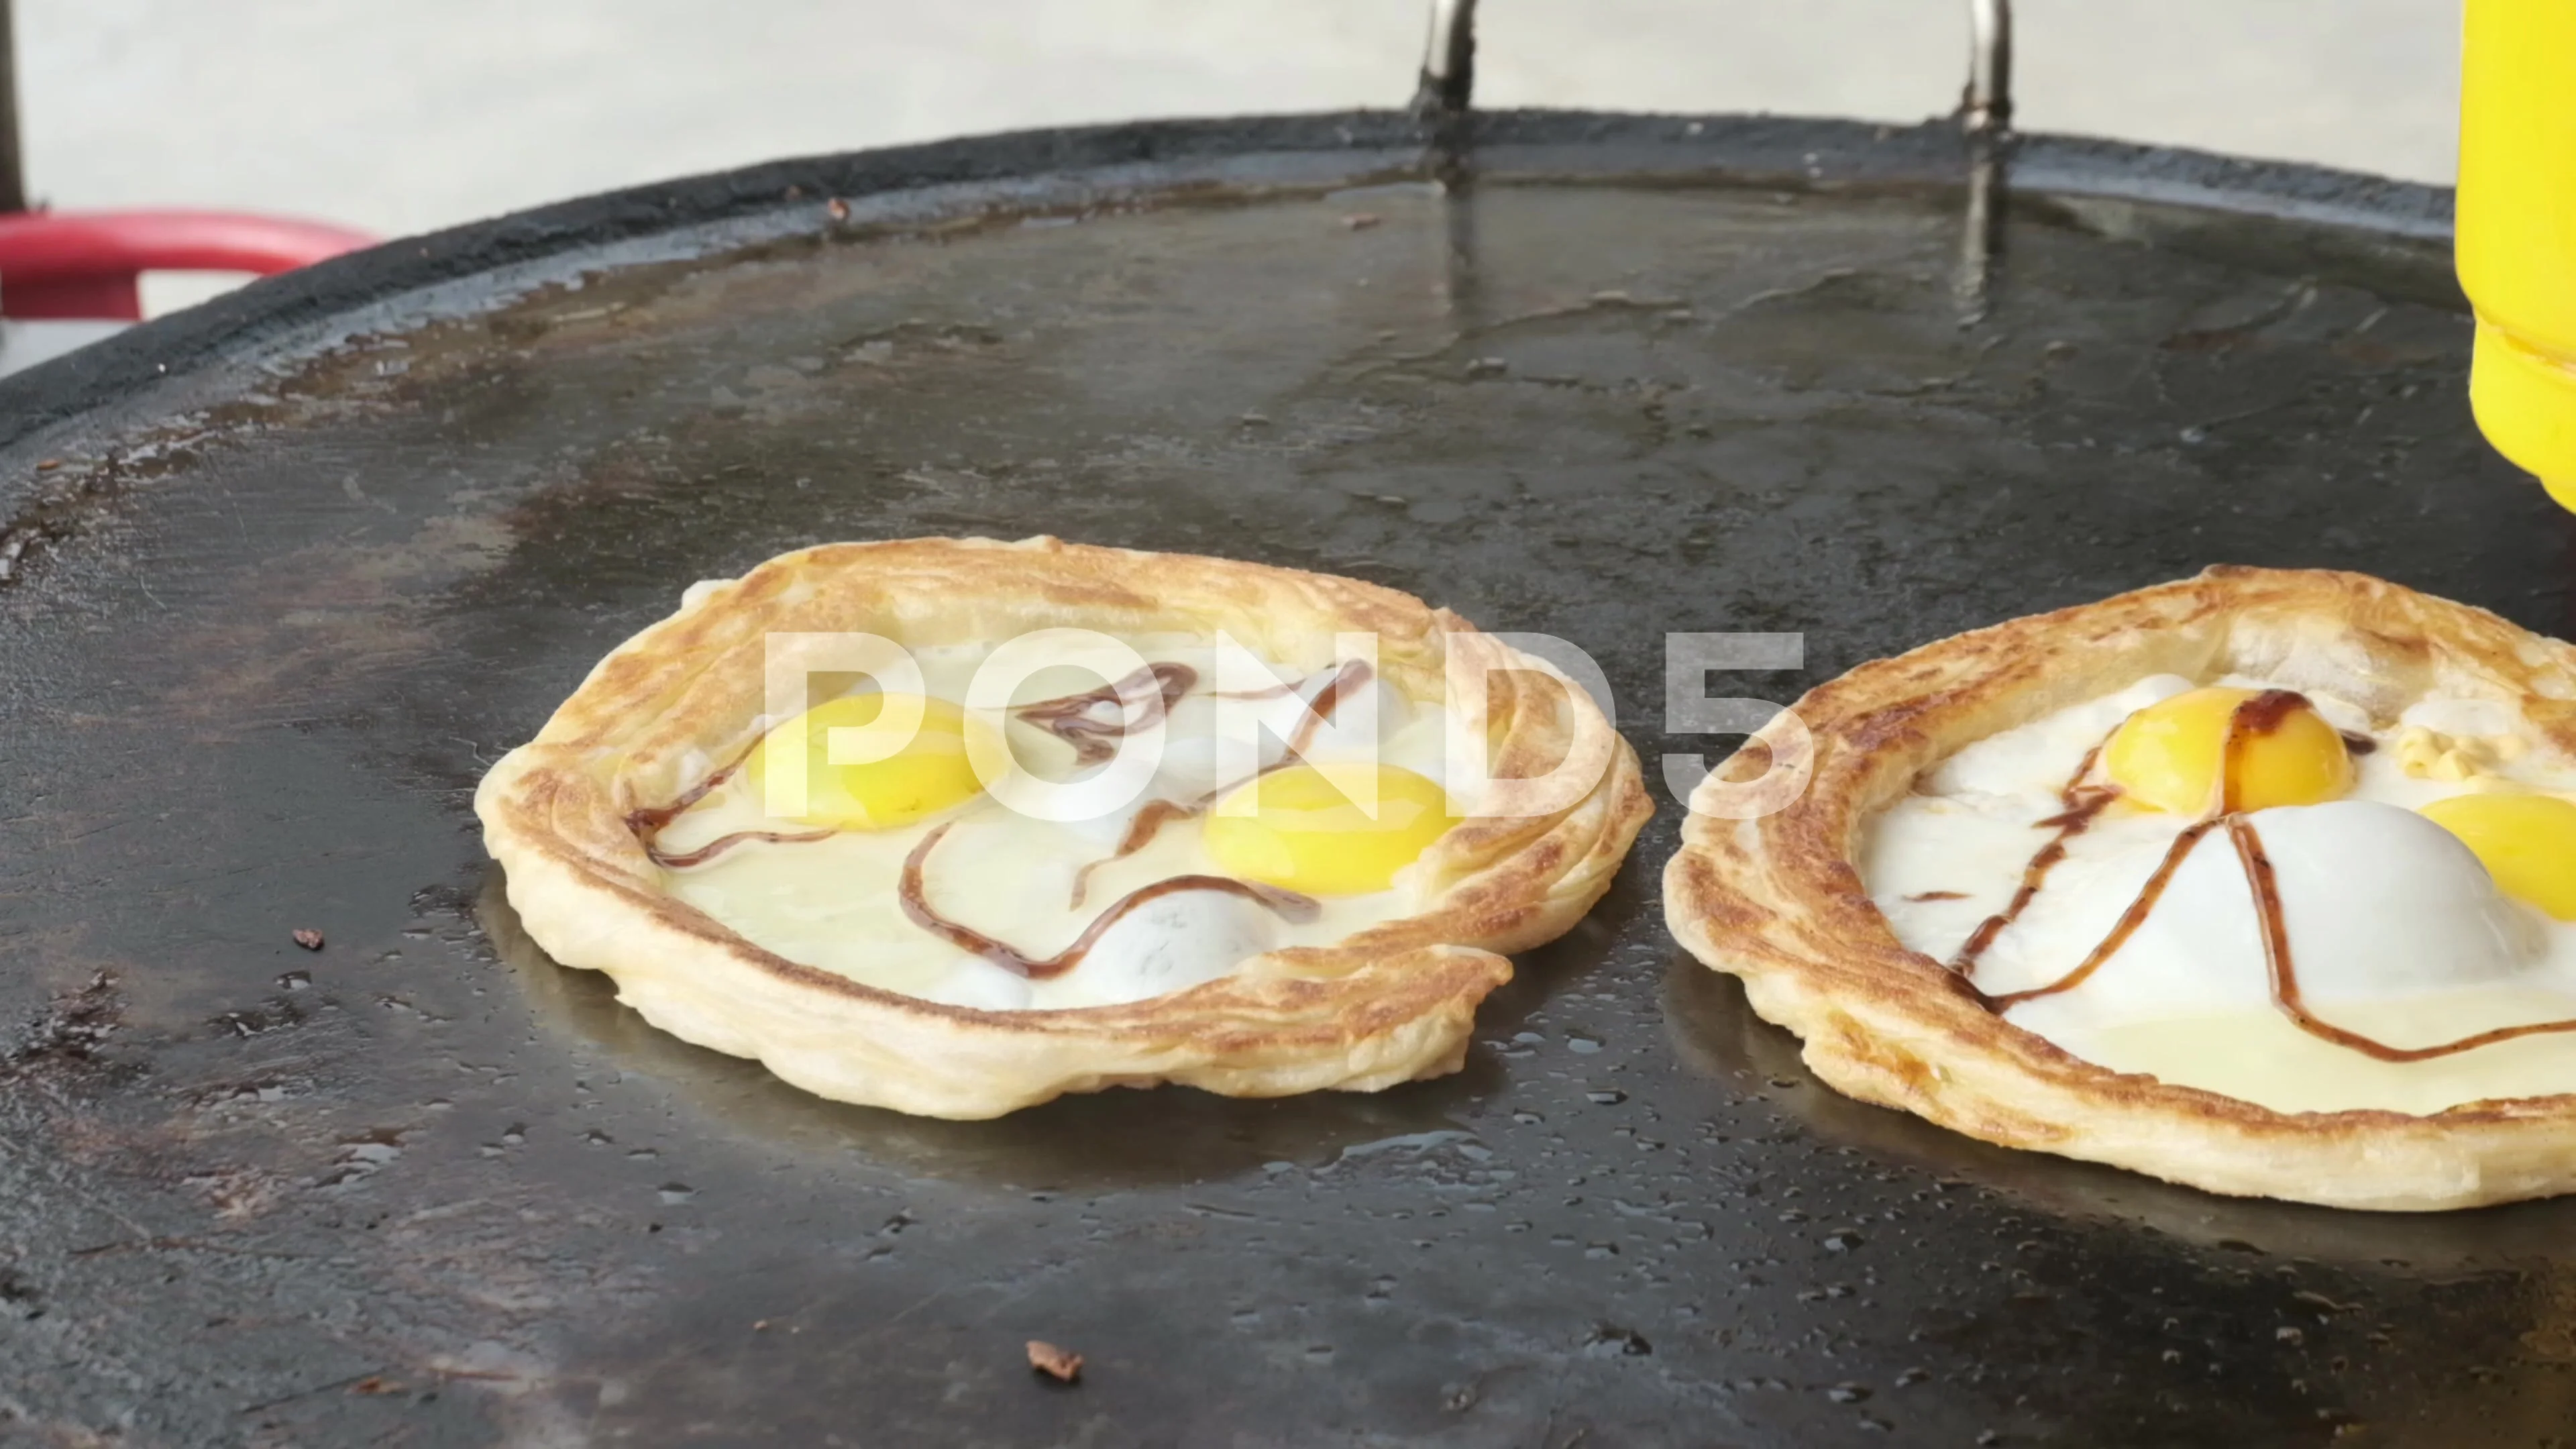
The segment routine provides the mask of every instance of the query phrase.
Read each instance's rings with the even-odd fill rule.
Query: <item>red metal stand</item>
[[[240,271],[271,275],[373,244],[373,237],[349,229],[316,223],[217,212],[135,211],[86,213],[23,212],[0,215],[0,316],[17,319],[140,320],[139,273],[154,270]]]
[[[12,0],[0,0],[0,317],[20,319],[129,321],[141,319],[138,274],[156,270],[282,272],[374,243],[373,238],[353,230],[308,222],[213,212],[148,211],[59,214],[30,209],[21,162]]]

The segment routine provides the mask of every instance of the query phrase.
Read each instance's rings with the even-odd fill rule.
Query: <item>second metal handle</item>
[[[1958,112],[1963,128],[1974,135],[2007,131],[2012,109],[2010,81],[2012,47],[2010,0],[1969,0],[1971,47],[1969,76]],[[1475,42],[1474,23],[1476,0],[1433,0],[1429,35],[1414,106],[1422,113],[1457,116],[1472,107]]]

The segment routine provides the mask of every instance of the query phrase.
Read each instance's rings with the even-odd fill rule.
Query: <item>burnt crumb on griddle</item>
[[[1083,1356],[1042,1340],[1029,1340],[1026,1347],[1029,1363],[1034,1371],[1060,1383],[1071,1384],[1078,1381],[1084,1362]]]
[[[44,1293],[34,1281],[20,1272],[15,1251],[0,1255],[0,1321],[31,1322],[44,1316],[47,1311]]]
[[[91,1062],[97,1049],[121,1024],[122,1006],[113,973],[101,970],[81,989],[59,996],[29,1024],[16,1045],[0,1055],[0,1077],[48,1063],[75,1064]]]
[[[1650,1355],[1653,1351],[1650,1341],[1636,1330],[1605,1321],[1596,1323],[1581,1343],[1581,1349],[1588,1358],[1621,1357]]]
[[[209,1025],[238,1037],[246,1038],[298,1024],[304,1020],[305,1013],[293,1003],[282,998],[272,998],[256,1006],[227,1010],[208,1020]]]
[[[296,945],[308,951],[319,951],[325,946],[325,939],[321,931],[310,928],[299,928],[292,931],[291,937]]]

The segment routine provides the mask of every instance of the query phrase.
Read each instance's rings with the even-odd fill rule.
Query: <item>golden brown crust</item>
[[[1944,965],[1903,946],[1867,895],[1852,859],[1862,826],[1944,758],[1973,742],[2163,672],[2204,680],[2235,672],[2345,697],[2385,723],[2427,693],[2494,699],[2516,706],[2555,750],[2576,755],[2576,647],[2534,635],[2493,615],[2359,574],[2216,567],[2198,577],[1956,636],[1855,670],[1808,693],[1793,709],[1814,739],[1814,776],[1796,805],[1760,820],[1728,821],[1694,808],[1664,880],[1671,930],[1706,965],[1741,977],[1754,1010],[1804,1037],[1804,1059],[1825,1081],[1855,1098],[1905,1110],[1987,1142],[2117,1165],[2212,1191],[2379,1210],[2447,1210],[2576,1190],[2576,1095],[2477,1102],[2425,1117],[2382,1111],[2294,1114],[2092,1065],[1993,1015]],[[1759,776],[1757,751],[1711,776],[1712,783]]]
[[[1516,672],[1546,667],[1404,594],[1355,581],[1225,560],[1090,547],[1039,537],[1017,543],[938,539],[819,546],[768,561],[740,579],[691,590],[682,608],[606,657],[533,740],[498,762],[479,787],[476,808],[526,931],[562,964],[606,971],[647,1020],[691,1042],[762,1061],[782,1078],[824,1096],[930,1116],[987,1118],[1073,1091],[1173,1081],[1242,1097],[1332,1088],[1371,1090],[1460,1067],[1477,1002],[1511,975],[1502,953],[1526,949],[1564,932],[1603,894],[1650,809],[1634,754],[1583,693]],[[1330,946],[1268,952],[1226,977],[1159,999],[1086,1009],[989,1012],[937,1004],[867,986],[766,952],[667,892],[625,817],[678,796],[704,768],[749,746],[763,706],[763,640],[771,631],[872,632],[911,646],[997,640],[1055,625],[1117,633],[1225,631],[1256,653],[1306,670],[1328,667],[1335,631],[1375,631],[1382,677],[1414,699],[1438,699],[1451,650],[1490,667],[1497,797],[1564,757],[1599,762],[1597,784],[1570,808],[1531,818],[1473,817],[1444,834],[1421,859],[1423,909]]]

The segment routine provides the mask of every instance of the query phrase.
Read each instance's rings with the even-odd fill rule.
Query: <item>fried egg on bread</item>
[[[763,1061],[782,1078],[825,1096],[939,1117],[989,1117],[1066,1092],[1170,1081],[1246,1096],[1382,1087],[1459,1066],[1477,1002],[1510,974],[1503,954],[1553,939],[1600,897],[1649,809],[1633,753],[1579,688],[1454,617],[1370,584],[1237,562],[1062,544],[931,539],[809,548],[687,593],[681,611],[612,652],[530,743],[498,763],[477,791],[486,837],[527,934],[563,964],[606,971],[645,1018],[686,1040]],[[910,678],[813,673],[795,707],[776,710],[763,663],[773,639],[856,634],[893,641],[916,667]],[[1488,765],[1471,780],[1449,769],[1457,739],[1473,738]],[[1451,674],[1485,678],[1484,696],[1446,697]],[[1350,634],[1374,639],[1373,661],[1336,653]],[[975,697],[998,670],[1004,696]]]
[[[1902,942],[1959,970],[2002,1016],[2090,1062],[2295,1113],[2371,1108],[2424,1114],[2483,1099],[2576,1093],[2576,960],[2576,927],[2547,908],[2576,876],[2576,766],[2509,724],[2466,748],[2514,757],[2446,782],[2400,746],[2447,702],[2425,700],[2384,725],[2345,700],[2235,678],[2207,687],[2165,674],[1968,746],[1864,828],[1861,877]],[[2278,702],[2277,727],[2246,737],[2233,810],[2214,800],[2226,732],[2260,701]],[[2099,803],[2073,832],[2056,823],[2086,791]],[[2014,905],[2040,851],[2056,852],[2020,909]],[[2247,849],[2259,850],[2263,881],[2247,870]]]
[[[2568,1191],[2576,1177],[2576,897],[2576,650],[2471,609],[2359,575],[2216,568],[2198,578],[1947,639],[1820,686],[1796,707],[1817,752],[1809,795],[1781,815],[1740,823],[1694,814],[1667,878],[1667,918],[1702,961],[1742,977],[1757,1012],[1800,1033],[1809,1064],[1839,1089],[2002,1144],[2115,1163],[2213,1190],[2391,1210],[2453,1207]]]

